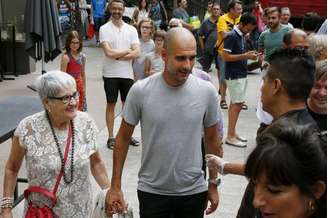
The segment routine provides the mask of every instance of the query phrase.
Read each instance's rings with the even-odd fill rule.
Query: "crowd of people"
[[[248,183],[237,216],[241,218],[269,217],[304,218],[327,218],[327,161],[326,157],[327,121],[327,54],[326,21],[320,28],[316,13],[305,13],[301,29],[296,28],[290,23],[291,11],[288,7],[281,8],[275,7],[262,8],[260,2],[256,0],[248,12],[243,13],[243,4],[237,0],[229,1],[227,11],[223,14],[218,3],[209,1],[204,20],[199,28],[191,24],[187,10],[187,0],[179,0],[170,20],[162,0],[140,0],[129,24],[122,19],[126,3],[122,0],[91,0],[92,17],[90,22],[95,25],[96,39],[104,54],[102,72],[104,91],[106,95],[106,123],[108,134],[107,147],[113,150],[113,168],[111,180],[100,156],[97,141],[98,130],[94,121],[87,113],[86,82],[86,56],[83,52],[83,35],[78,31],[70,31],[66,38],[65,49],[58,69],[39,76],[36,85],[44,110],[22,120],[15,131],[11,149],[5,168],[3,194],[0,217],[12,217],[13,197],[17,176],[25,157],[29,187],[25,192],[24,214],[30,214],[44,213],[44,207],[55,217],[91,217],[93,212],[90,176],[94,177],[101,189],[108,189],[102,211],[110,217],[128,210],[121,184],[124,164],[130,145],[139,146],[140,142],[132,137],[136,125],[141,124],[142,151],[137,190],[140,218],[200,218],[215,211],[219,204],[220,175],[233,174],[247,177]],[[248,110],[246,99],[248,66],[249,62],[256,62],[262,75],[256,114],[261,123],[257,130],[256,145],[245,163],[233,163],[223,157],[223,142],[229,146],[246,147],[248,139],[238,133],[237,123],[241,110]],[[122,120],[118,133],[114,135],[115,108],[119,94],[122,102]],[[213,61],[219,82],[219,88],[213,85],[209,72],[213,70]],[[223,121],[221,110],[227,110],[228,114],[227,134],[223,134]],[[201,69],[195,67],[196,61]]]

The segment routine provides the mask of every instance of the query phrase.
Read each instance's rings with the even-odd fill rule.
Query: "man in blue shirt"
[[[97,43],[97,47],[99,44],[99,32],[100,26],[101,26],[106,22],[105,17],[105,12],[106,8],[107,0],[91,0],[91,9],[92,19],[91,23],[94,24],[94,29]]]
[[[240,111],[241,111],[243,103],[245,102],[245,94],[247,86],[247,60],[250,59],[254,60],[258,57],[258,53],[254,51],[246,52],[246,44],[245,40],[244,35],[252,31],[256,26],[256,19],[252,14],[246,13],[241,16],[240,23],[236,26],[228,34],[224,41],[223,58],[226,63],[226,81],[227,87],[229,91],[231,100],[228,111],[228,129],[227,133],[226,144],[239,147],[246,147],[247,140],[236,133],[236,125]]]

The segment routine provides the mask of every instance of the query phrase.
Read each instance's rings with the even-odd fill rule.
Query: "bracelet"
[[[0,207],[3,208],[13,208],[14,198],[12,197],[3,197],[1,201],[1,205]]]
[[[6,204],[1,204],[1,209],[8,208],[12,209],[13,207],[13,203],[8,203]]]

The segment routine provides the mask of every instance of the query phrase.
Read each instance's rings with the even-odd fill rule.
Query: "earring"
[[[311,200],[309,200],[308,209],[309,213],[312,214],[314,213],[315,209],[315,203]]]

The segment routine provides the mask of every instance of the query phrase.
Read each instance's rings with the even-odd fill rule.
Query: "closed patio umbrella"
[[[25,8],[24,27],[26,38],[25,48],[29,55],[35,59],[42,61],[42,73],[44,73],[44,62],[55,59],[61,52],[61,45],[60,36],[62,32],[59,22],[57,5],[55,0],[27,0]]]

